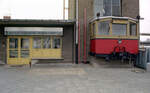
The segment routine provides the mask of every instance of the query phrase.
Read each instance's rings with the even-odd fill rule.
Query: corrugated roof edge
[[[54,21],[67,22],[75,22],[75,20],[61,20],[49,19],[0,19],[0,21]]]
[[[42,23],[53,24],[75,24],[76,21],[74,20],[58,20],[44,19],[0,19],[0,24],[12,24],[16,22],[16,23],[19,22],[25,23],[26,22],[31,23],[29,22],[36,24],[37,22],[37,24],[41,23],[42,25]]]

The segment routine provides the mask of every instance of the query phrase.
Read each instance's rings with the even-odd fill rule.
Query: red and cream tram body
[[[109,58],[113,56],[118,56],[116,55],[123,57],[121,58],[126,58],[133,55],[137,55],[138,54],[139,46],[139,25],[138,20],[132,18],[126,17],[115,17],[112,16],[108,17],[102,17],[95,19],[90,22],[91,29],[90,44],[90,53],[91,55]]]

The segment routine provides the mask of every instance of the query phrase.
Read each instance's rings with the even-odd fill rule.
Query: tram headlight
[[[118,44],[121,44],[122,42],[122,40],[118,40]]]

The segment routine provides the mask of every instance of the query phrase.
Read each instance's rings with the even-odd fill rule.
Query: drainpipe
[[[86,49],[86,40],[87,42],[86,37],[87,39],[86,35],[87,37],[87,24],[86,17],[87,19],[86,13],[86,11],[87,13],[86,8],[84,8],[84,63],[88,63],[87,62]]]
[[[78,0],[76,0],[76,59],[75,63],[78,64]]]
[[[81,56],[80,53],[81,53],[80,48],[81,43],[80,40],[80,21],[77,23],[79,23],[78,26],[78,63],[80,64],[81,63],[80,56]]]

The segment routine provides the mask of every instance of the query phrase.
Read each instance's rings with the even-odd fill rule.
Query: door
[[[21,37],[8,37],[7,42],[8,45],[7,50],[7,63],[13,65],[14,65],[29,64],[30,60],[30,40],[31,42],[30,38],[24,37],[23,37],[19,36]]]

